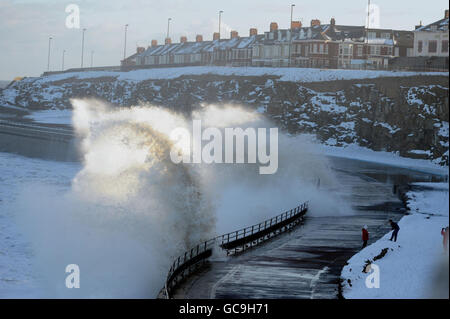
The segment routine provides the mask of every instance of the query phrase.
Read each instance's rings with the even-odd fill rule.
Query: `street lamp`
[[[63,50],[62,55],[62,71],[64,71],[65,54],[66,50]]]
[[[168,18],[167,33],[167,38],[166,36],[167,40],[169,37],[170,23],[170,21],[173,19],[169,18]]]
[[[50,69],[50,58],[51,42],[52,38],[50,35],[49,39],[48,48],[48,62],[47,71],[51,70]]]
[[[126,52],[127,36],[127,30],[129,25],[127,23],[125,26],[125,30],[124,34],[125,32],[124,47],[124,56],[123,60],[127,59],[126,58]]]
[[[223,12],[222,10],[220,11],[219,12],[219,35],[218,40],[220,43],[221,33],[221,16]]]
[[[370,8],[371,4],[370,0],[368,0],[367,20],[366,37],[366,54],[365,69],[367,69],[368,68],[369,52],[370,51],[369,40],[368,36],[370,24]]]
[[[82,44],[81,59],[81,68],[83,68],[83,64],[84,52],[84,40],[86,28],[83,28],[82,31]]]
[[[91,69],[93,67],[93,63],[94,51],[91,51]]]
[[[291,9],[290,26],[290,35],[289,52],[288,63],[288,67],[290,67],[291,63],[291,56],[292,38],[292,28],[293,14],[293,10],[295,6],[295,4],[291,4]]]

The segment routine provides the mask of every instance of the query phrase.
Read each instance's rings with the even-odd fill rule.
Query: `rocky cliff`
[[[11,106],[35,110],[54,108],[61,109],[70,108],[70,97],[93,97],[102,99],[121,106],[127,106],[145,103],[164,106],[185,114],[189,114],[203,103],[231,103],[245,106],[267,115],[281,128],[293,134],[302,133],[313,133],[324,144],[338,146],[357,144],[371,149],[395,152],[407,157],[430,159],[442,165],[448,165],[449,126],[448,76],[429,75],[377,77],[368,79],[359,79],[312,82],[298,82],[282,80],[276,75],[249,76],[205,75],[182,75],[178,77],[166,79],[121,80],[116,76],[99,76],[98,74],[94,77],[66,77],[61,79],[45,80],[41,78],[25,79],[0,92],[0,106]]]

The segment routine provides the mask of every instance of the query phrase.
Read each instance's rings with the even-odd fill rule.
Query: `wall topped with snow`
[[[80,79],[91,79],[105,77],[113,77],[120,81],[139,81],[169,79],[175,79],[182,76],[201,75],[242,76],[272,76],[279,77],[279,81],[304,82],[316,82],[340,80],[369,79],[384,77],[398,77],[424,75],[433,75],[448,76],[448,72],[403,72],[385,71],[363,70],[338,70],[299,68],[277,68],[255,67],[234,67],[202,66],[194,67],[165,68],[145,69],[126,72],[95,71],[66,73],[53,75],[42,77],[36,80],[42,83],[45,82],[52,82],[64,80],[71,78]]]

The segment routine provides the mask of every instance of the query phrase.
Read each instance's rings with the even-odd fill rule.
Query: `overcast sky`
[[[137,45],[147,47],[153,39],[163,42],[167,29],[167,18],[171,17],[171,36],[174,42],[178,42],[181,35],[187,35],[189,40],[193,40],[196,34],[202,34],[205,40],[209,40],[218,28],[218,11],[223,10],[222,38],[228,37],[231,29],[238,31],[240,35],[248,35],[249,28],[256,27],[259,33],[266,32],[271,21],[276,21],[281,29],[289,26],[291,4],[296,4],[294,11],[294,20],[302,20],[304,25],[308,25],[311,19],[318,18],[324,23],[328,23],[331,17],[335,17],[337,24],[361,25],[365,23],[367,0],[288,0],[103,0],[87,0],[73,1],[55,0],[0,0],[0,80],[9,80],[17,76],[37,76],[47,69],[48,37],[53,36],[51,51],[51,70],[60,70],[62,65],[62,52],[66,49],[65,68],[80,67],[82,29],[68,29],[65,24],[68,14],[64,9],[70,4],[77,4],[80,9],[81,28],[86,28],[84,66],[91,66],[91,51],[94,51],[94,66],[118,65],[123,56],[124,40],[124,25],[129,23],[127,47],[127,55],[134,53]],[[427,24],[442,18],[448,5],[448,0],[371,0],[380,7],[380,27],[410,30],[421,20]]]

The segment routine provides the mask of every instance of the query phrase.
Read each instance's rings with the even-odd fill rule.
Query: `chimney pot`
[[[278,29],[278,24],[276,22],[272,22],[270,25],[270,32],[275,31]]]
[[[335,18],[331,18],[330,23],[330,24],[334,26],[336,23],[336,22]]]
[[[218,32],[214,32],[213,35],[213,40],[219,40],[219,33]]]
[[[157,42],[157,40],[152,40],[151,42],[151,46],[154,47],[158,45]]]
[[[231,39],[236,38],[238,38],[238,32],[236,31],[231,31],[230,33],[230,37]]]
[[[316,19],[312,19],[311,22],[311,27],[318,26],[322,25],[321,24],[320,20]]]
[[[171,38],[169,37],[170,38],[166,38],[165,41],[165,45],[171,44]]]
[[[297,29],[302,27],[302,25],[301,21],[292,21],[291,25],[291,29]]]
[[[249,30],[249,34],[250,36],[257,35],[257,29],[256,28],[252,28]]]
[[[180,39],[180,43],[186,43],[187,41],[187,37],[185,36],[181,36]]]
[[[203,42],[203,38],[202,35],[196,35],[196,42]]]
[[[445,10],[445,16],[444,14],[445,19],[448,19],[449,17],[449,10],[447,10],[449,9]]]
[[[138,55],[139,53],[143,53],[145,50],[145,48],[143,47],[137,47],[136,53],[137,51]]]

